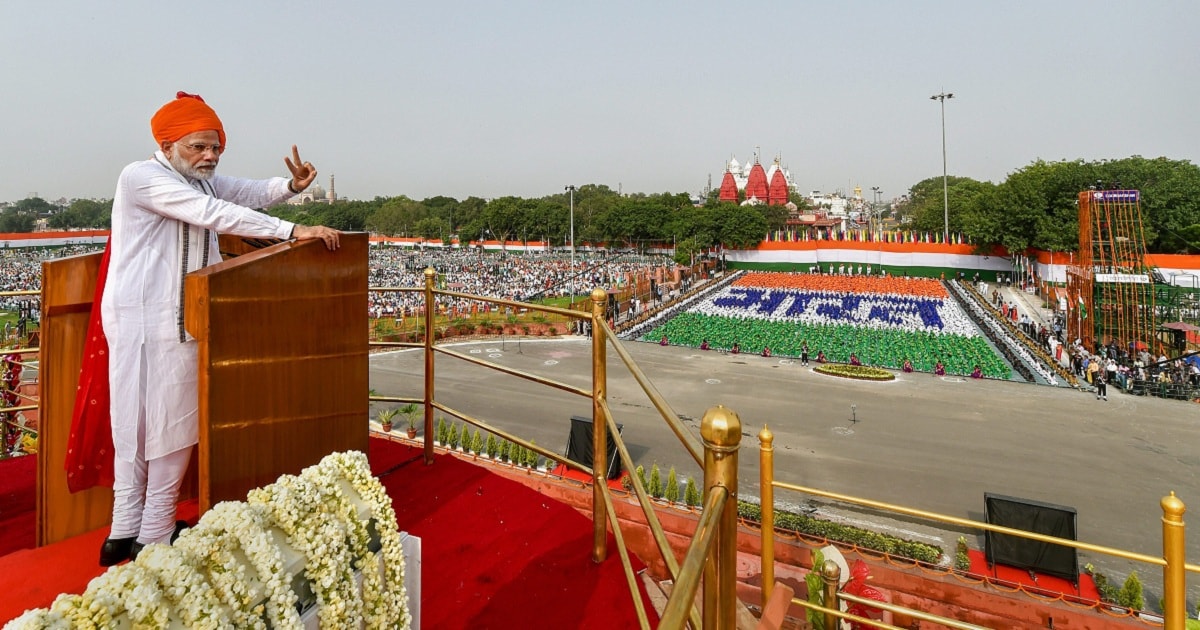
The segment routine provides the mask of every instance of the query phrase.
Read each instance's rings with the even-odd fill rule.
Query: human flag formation
[[[773,273],[750,273],[646,334],[642,340],[658,342],[665,336],[670,344],[700,347],[704,341],[713,349],[726,349],[737,343],[743,353],[759,353],[767,346],[775,356],[798,356],[806,344],[811,358],[822,351],[831,362],[847,363],[852,352],[864,365],[898,369],[907,358],[917,370],[931,371],[939,360],[950,374],[969,374],[978,365],[986,377],[1008,379],[1012,369],[996,353],[938,280],[919,278]]]

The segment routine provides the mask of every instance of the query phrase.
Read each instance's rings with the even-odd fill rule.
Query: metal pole
[[[572,282],[574,282],[573,275],[575,267],[575,252],[574,229],[573,195],[576,189],[575,185],[570,185],[565,188],[569,191],[570,201],[570,250],[571,258]],[[574,290],[572,288],[572,294],[574,294]]]
[[[838,599],[838,591],[840,584],[840,567],[835,561],[826,559],[822,567],[812,566],[813,571],[820,571],[823,585],[823,600],[822,604],[825,608],[833,610],[840,610],[840,605]],[[836,616],[830,612],[825,612],[824,616],[825,628],[836,628],[840,627]]]
[[[425,465],[431,465],[434,460],[433,438],[434,430],[433,422],[434,382],[434,354],[433,349],[435,301],[434,296],[434,282],[437,272],[432,268],[424,269],[425,325],[424,388],[424,461]]]
[[[1183,517],[1187,507],[1172,491],[1169,496],[1163,498],[1160,503],[1162,509],[1163,551],[1164,558],[1167,562],[1163,569],[1164,597],[1163,606],[1165,630],[1184,630],[1187,616],[1186,604],[1185,551],[1185,531]]]
[[[593,561],[597,563],[603,562],[607,556],[607,516],[604,495],[606,489],[608,468],[607,455],[607,426],[602,404],[606,397],[606,336],[603,324],[605,320],[607,293],[603,288],[597,287],[591,292],[592,306],[592,362],[593,384],[593,529]]]
[[[761,548],[762,606],[766,609],[774,584],[774,543],[773,454],[773,434],[765,424],[758,436],[760,443],[760,492],[761,514]]]
[[[715,543],[706,565],[703,586],[703,624],[706,629],[734,628],[736,616],[737,547],[738,450],[741,438],[742,425],[736,412],[720,405],[708,409],[702,420],[700,431],[704,449],[704,496],[708,497],[718,486],[729,494],[718,523]]]
[[[944,207],[944,242],[948,242],[948,181],[946,151],[945,114],[944,104],[946,99],[950,99],[954,97],[953,93],[947,93],[943,92],[930,97],[931,99],[940,101],[941,109],[942,142],[943,164],[943,185]]]

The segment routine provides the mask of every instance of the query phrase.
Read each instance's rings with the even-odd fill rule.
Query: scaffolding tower
[[[1126,351],[1143,348],[1156,350],[1155,286],[1152,271],[1146,264],[1145,242],[1140,207],[1140,193],[1136,190],[1088,190],[1078,194],[1080,248],[1078,262],[1067,270],[1068,311],[1067,328],[1071,339],[1079,339],[1094,353],[1102,346],[1114,346]]]

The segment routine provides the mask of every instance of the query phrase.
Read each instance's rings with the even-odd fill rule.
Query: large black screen
[[[566,458],[588,467],[593,467],[593,424],[591,419],[578,416],[571,416],[571,426],[566,448]],[[615,442],[610,429],[607,436],[607,447],[608,479],[616,479],[621,475],[622,469],[621,461],[617,454]],[[617,424],[618,433],[622,432],[623,424]]]
[[[1078,569],[1077,548],[1041,542],[1006,534],[987,532],[985,536],[985,555],[989,565],[997,563],[1063,578],[1078,583]],[[987,523],[1077,541],[1077,514],[1075,508],[986,493]]]

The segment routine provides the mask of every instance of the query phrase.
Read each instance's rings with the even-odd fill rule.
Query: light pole
[[[947,178],[946,155],[945,113],[944,105],[945,99],[951,99],[954,97],[953,93],[947,93],[943,92],[930,97],[931,100],[939,100],[941,107],[942,143],[943,163],[943,182],[944,204],[944,242],[948,242],[948,189]]]
[[[870,223],[871,237],[874,239],[876,227],[876,214],[878,210],[878,205],[880,193],[880,188],[876,186],[872,186],[871,189],[873,192],[873,202],[870,214]]]
[[[570,242],[571,264],[572,273],[575,267],[575,250],[574,235],[573,202],[573,196],[577,186],[569,185],[563,189],[569,191],[570,201]]]

